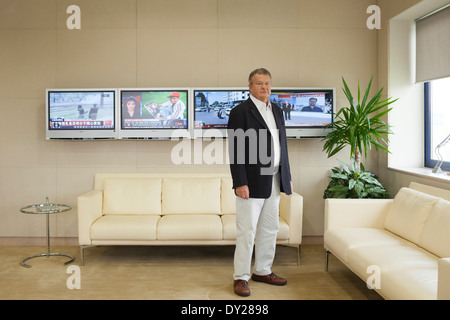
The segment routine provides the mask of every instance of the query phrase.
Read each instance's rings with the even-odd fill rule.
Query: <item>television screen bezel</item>
[[[118,92],[116,88],[46,88],[46,138],[48,140],[56,139],[71,140],[82,140],[105,139],[118,139],[117,106],[117,102]],[[50,129],[50,94],[54,92],[59,92],[63,93],[68,92],[79,92],[83,93],[94,92],[111,92],[114,94],[113,105],[113,120],[114,128],[98,128],[72,129]]]
[[[321,138],[325,137],[328,133],[332,131],[332,126],[326,125],[320,126],[286,126],[286,132],[287,138],[291,139],[312,138]],[[311,92],[332,91],[332,109],[330,114],[331,116],[331,125],[334,121],[334,117],[336,106],[336,88],[332,87],[276,87],[271,89],[271,95],[279,92],[294,93],[303,91],[307,92]],[[279,106],[280,108],[283,106]]]
[[[212,138],[223,138],[223,139],[228,137],[227,132],[227,127],[213,128],[196,128],[195,96],[196,92],[201,92],[210,91],[214,92],[237,91],[245,91],[249,92],[249,87],[194,87],[196,88],[191,88],[192,92],[191,97],[192,101],[191,103],[193,116],[192,119],[192,126],[193,130],[192,137],[195,138],[203,138],[207,139]]]
[[[190,88],[184,87],[153,87],[149,88],[118,88],[118,108],[119,119],[118,123],[119,127],[119,139],[160,139],[165,140],[173,138],[190,138],[192,113],[190,106],[191,92]],[[122,110],[122,96],[124,92],[153,92],[151,91],[160,92],[173,92],[182,91],[187,93],[186,101],[187,119],[187,124],[186,128],[123,128],[123,123],[122,119],[123,115]]]

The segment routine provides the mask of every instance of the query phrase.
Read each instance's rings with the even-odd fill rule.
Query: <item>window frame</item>
[[[431,87],[431,82],[425,82],[424,85],[424,167],[434,168],[438,161],[431,159],[432,150],[431,147],[431,126],[432,128],[431,119]],[[441,169],[445,171],[450,171],[450,161],[444,161],[441,166]]]

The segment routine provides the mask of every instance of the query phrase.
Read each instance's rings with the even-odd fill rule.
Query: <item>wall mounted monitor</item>
[[[192,94],[194,114],[193,129],[193,138],[205,137],[224,138],[228,135],[226,132],[229,114],[232,108],[242,103],[250,97],[250,93],[248,88],[197,88],[192,90]]]
[[[116,124],[116,105],[117,89],[46,89],[46,139],[114,139],[118,137],[118,132]]]
[[[329,125],[333,123],[333,114],[335,106],[335,88],[272,88],[272,92],[269,100],[279,105],[282,110],[288,138],[302,138],[325,137],[332,129]]]
[[[185,88],[152,88],[150,89],[120,89],[120,112],[121,116],[120,127],[120,139],[165,139],[185,137],[190,137],[189,118],[189,89]]]

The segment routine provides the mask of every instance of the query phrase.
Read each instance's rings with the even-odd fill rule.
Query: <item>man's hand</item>
[[[237,187],[235,190],[236,195],[241,198],[244,199],[249,199],[249,189],[247,185],[245,185],[243,186]]]

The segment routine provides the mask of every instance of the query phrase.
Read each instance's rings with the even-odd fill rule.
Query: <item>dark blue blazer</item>
[[[266,174],[273,165],[272,143],[271,142],[272,137],[268,128],[258,109],[250,98],[232,109],[229,116],[228,129],[228,136],[230,163],[230,168],[233,181],[233,188],[245,185],[248,185],[251,198],[266,198],[270,197],[272,188],[272,175]],[[281,157],[279,169],[280,175],[280,190],[288,195],[292,193],[291,186],[291,177],[287,145],[285,124],[282,111],[278,105],[272,103],[272,108],[274,117],[279,133],[281,153]]]

